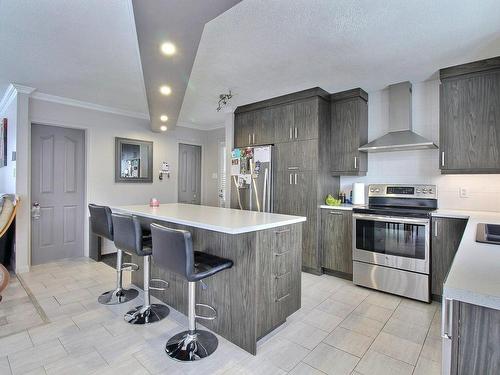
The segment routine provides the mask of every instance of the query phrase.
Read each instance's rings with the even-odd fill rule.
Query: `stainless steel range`
[[[353,280],[355,284],[427,302],[430,302],[430,224],[431,214],[437,207],[437,194],[435,185],[397,185],[378,184],[369,186],[368,201],[369,205],[365,208],[353,208]]]

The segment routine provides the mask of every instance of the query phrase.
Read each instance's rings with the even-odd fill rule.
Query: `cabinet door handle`
[[[293,174],[291,172],[289,175],[289,184],[292,185]]]
[[[444,150],[441,154],[441,166],[444,167],[445,165],[445,154]]]
[[[435,220],[434,231],[434,236],[437,237],[438,237],[438,220]]]
[[[248,143],[250,146],[251,142],[251,135],[249,132],[248,137]]]
[[[357,169],[357,158],[355,155],[354,160],[354,169]]]
[[[332,215],[339,216],[343,216],[343,214],[338,212],[332,211],[330,211],[329,214]]]
[[[298,181],[298,176],[296,172],[294,176],[294,182],[296,186]]]
[[[298,137],[298,129],[299,128],[295,127],[295,139],[299,138]]]
[[[276,299],[276,302],[280,302],[289,297],[290,295],[290,293],[287,294],[281,297]]]
[[[282,230],[278,230],[274,232],[274,233],[278,235],[279,234],[289,233],[290,231],[290,229],[284,229]]]
[[[300,168],[297,166],[290,166],[286,168],[289,170],[297,170]]]
[[[290,126],[289,131],[289,139],[292,139],[292,129]]]
[[[274,253],[275,257],[280,257],[289,253],[290,251],[291,250],[286,250],[288,251],[285,251],[281,253]]]
[[[255,133],[253,133],[252,136],[252,143],[255,144]]]
[[[442,310],[442,319],[441,336],[442,338],[451,340],[452,336],[451,332],[452,330],[452,326],[453,300],[451,299],[446,298],[443,303]]]
[[[289,273],[290,275],[290,271],[289,271],[285,273],[280,275],[275,275],[275,279],[278,280],[288,275]]]

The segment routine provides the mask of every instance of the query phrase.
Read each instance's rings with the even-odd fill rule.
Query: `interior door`
[[[85,209],[84,204],[85,172],[85,139],[83,130],[33,124],[32,129],[31,162],[31,185],[32,205],[39,204],[39,210],[34,210],[32,217],[32,264],[35,265],[65,258],[79,257],[83,256],[83,240]]]
[[[179,168],[178,191],[178,203],[201,204],[201,146],[185,144],[179,144]]]

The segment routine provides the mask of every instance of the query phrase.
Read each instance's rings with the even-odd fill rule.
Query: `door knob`
[[[32,215],[32,219],[37,220],[40,218],[40,205],[36,200],[34,203],[33,201],[31,212]]]

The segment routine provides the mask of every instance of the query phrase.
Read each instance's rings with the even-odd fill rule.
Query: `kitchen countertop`
[[[469,303],[500,310],[500,245],[480,243],[475,241],[477,224],[481,223],[500,224],[500,212],[468,211],[439,209],[432,215],[438,217],[468,218],[468,222],[458,249],[453,261],[451,268],[444,284],[443,298],[453,299]]]
[[[154,219],[220,232],[232,234],[240,234],[298,223],[306,221],[306,217],[277,214],[207,206],[176,203],[170,203],[168,204],[161,204],[159,207],[153,208],[148,205],[117,206],[111,207],[113,212],[127,213]]]
[[[366,207],[366,205],[354,205],[345,203],[338,206],[320,205],[319,207],[322,209],[327,209],[346,210],[351,210],[354,208],[360,207],[361,208]]]

